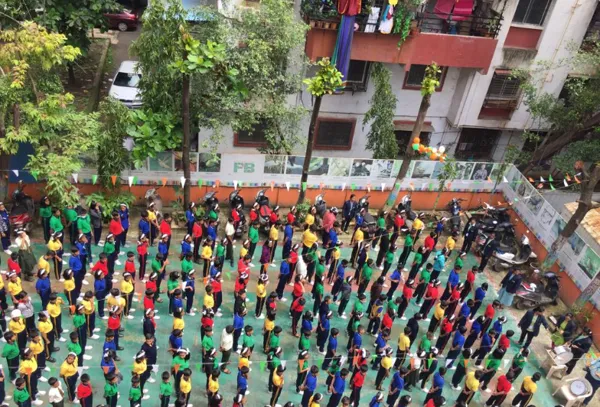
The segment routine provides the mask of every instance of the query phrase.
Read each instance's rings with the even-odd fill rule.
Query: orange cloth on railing
[[[359,14],[361,10],[361,0],[338,0],[337,10],[339,14],[349,16],[354,16]]]

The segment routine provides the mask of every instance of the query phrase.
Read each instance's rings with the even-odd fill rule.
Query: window
[[[491,158],[494,149],[501,134],[501,131],[497,130],[470,128],[463,128],[459,140],[455,154],[456,158],[463,159],[487,159]]]
[[[484,108],[492,108],[512,110],[516,108],[521,92],[520,90],[521,80],[511,76],[509,71],[496,71],[494,74],[488,90],[484,104]]]
[[[399,157],[404,157],[407,147],[410,142],[412,146],[411,136],[412,131],[406,130],[396,130],[395,132],[396,140],[398,144],[399,150]],[[421,132],[420,135],[421,144],[428,146],[430,142],[430,134],[432,133],[426,132]]]
[[[536,25],[543,25],[546,16],[552,0],[519,0],[519,2],[512,22]]]
[[[419,90],[421,89],[421,85],[425,75],[425,70],[427,67],[427,65],[411,65],[409,71],[405,73],[403,89],[410,89]],[[440,85],[436,89],[438,92],[442,90],[444,82],[447,69],[446,67],[441,67]]]
[[[358,91],[363,92],[367,90],[367,86],[370,72],[371,62],[355,60],[351,60],[349,65],[347,77],[345,90],[353,91],[354,92]]]
[[[267,141],[265,136],[265,132],[267,128],[267,122],[264,120],[260,120],[252,129],[246,130],[240,130],[234,133],[234,146],[247,147],[258,147],[266,145]]]
[[[317,120],[315,140],[314,145],[315,149],[332,150],[351,150],[352,142],[356,121],[355,119],[319,118]]]

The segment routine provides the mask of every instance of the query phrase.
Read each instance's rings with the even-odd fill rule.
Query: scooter
[[[269,203],[269,198],[265,194],[265,190],[263,189],[258,192],[256,196],[255,201],[259,206],[259,216],[258,218],[260,227],[258,229],[268,234],[269,230],[271,210]]]
[[[327,207],[326,202],[324,199],[325,193],[316,196],[314,206],[316,210],[316,214],[321,220],[325,214],[327,210]]]
[[[363,226],[367,227],[367,231],[369,234],[369,236],[374,236],[377,229],[376,221],[372,214],[369,213],[369,204],[368,200],[369,196],[366,195],[359,199],[357,207],[358,213],[364,209],[363,222]]]
[[[242,236],[245,231],[246,227],[246,217],[243,211],[244,204],[244,200],[239,194],[239,190],[235,190],[230,193],[228,198],[229,204],[230,202],[230,207],[232,211],[236,210],[239,216],[239,221],[236,226],[235,237],[238,238]]]
[[[493,256],[495,260],[493,268],[496,272],[504,271],[510,267],[519,266],[527,263],[531,260],[537,259],[537,255],[532,251],[529,239],[524,234],[521,238],[521,243],[515,253],[511,252],[504,252],[502,253],[496,252]]]
[[[459,202],[465,200],[461,198],[453,198],[448,204],[448,209],[451,215],[449,221],[450,232],[452,233],[457,232],[455,233],[460,233],[461,229],[461,221],[460,212],[463,211]]]
[[[490,233],[494,233],[498,236],[501,236],[500,242],[500,247],[505,251],[513,249],[516,245],[516,240],[514,226],[510,223],[506,223],[504,224],[498,225],[494,228],[485,230],[480,227],[482,226],[478,224],[480,228],[479,233],[476,239],[476,243],[475,252],[480,255],[484,245],[487,240]]]
[[[216,196],[216,192],[214,191],[213,191],[206,193],[202,200],[202,202],[204,206],[207,213],[216,205],[219,203],[218,199]]]
[[[241,205],[242,209],[245,205],[243,197],[239,194],[241,190],[238,190],[240,189],[232,191],[229,195],[228,200],[230,204],[230,209],[236,208]]]
[[[552,272],[546,272],[541,276],[540,285],[533,283],[522,283],[520,288],[516,292],[513,303],[516,308],[520,310],[528,309],[532,309],[542,305],[551,304],[556,305],[559,291],[560,279],[561,277]]]
[[[408,194],[403,197],[397,207],[398,212],[406,211],[405,212],[406,219],[412,222],[413,221],[417,218],[417,213],[413,211],[412,210],[412,200],[410,194]]]
[[[12,193],[12,206],[9,215],[9,220],[11,228],[14,234],[16,230],[23,229],[29,233],[32,229],[35,210],[35,205],[33,199],[28,195],[24,193],[24,185],[22,181],[19,181],[17,189]]]
[[[158,189],[156,188],[151,188],[146,191],[145,196],[146,204],[149,205],[150,203],[154,203],[154,207],[156,212],[158,213],[162,213],[162,200],[159,194],[158,193]]]

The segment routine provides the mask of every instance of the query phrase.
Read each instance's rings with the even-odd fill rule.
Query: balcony
[[[408,67],[413,64],[427,65],[434,61],[441,66],[479,69],[484,72],[489,68],[497,43],[496,37],[501,26],[502,18],[501,14],[492,10],[477,6],[473,10],[454,10],[448,13],[441,12],[435,7],[441,0],[425,3],[410,13],[410,27],[402,33],[383,34],[381,14],[385,8],[382,0],[375,0],[374,4],[367,8],[363,6],[361,14],[357,15],[350,59],[404,64]],[[335,7],[334,3],[317,0],[304,0],[302,4],[302,15],[311,28],[308,34],[305,49],[307,56],[312,60],[333,55],[340,18]],[[314,1],[318,1],[316,10],[310,6]]]

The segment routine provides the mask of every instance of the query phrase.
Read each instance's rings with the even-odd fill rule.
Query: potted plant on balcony
[[[500,16],[495,15],[488,20],[486,24],[486,29],[484,32],[484,37],[491,38],[495,37],[497,33],[500,26],[500,22],[501,22]]]
[[[329,29],[330,28],[336,29],[340,18],[339,17],[336,6],[332,0],[303,0],[301,4],[301,13],[305,21],[312,27]]]

